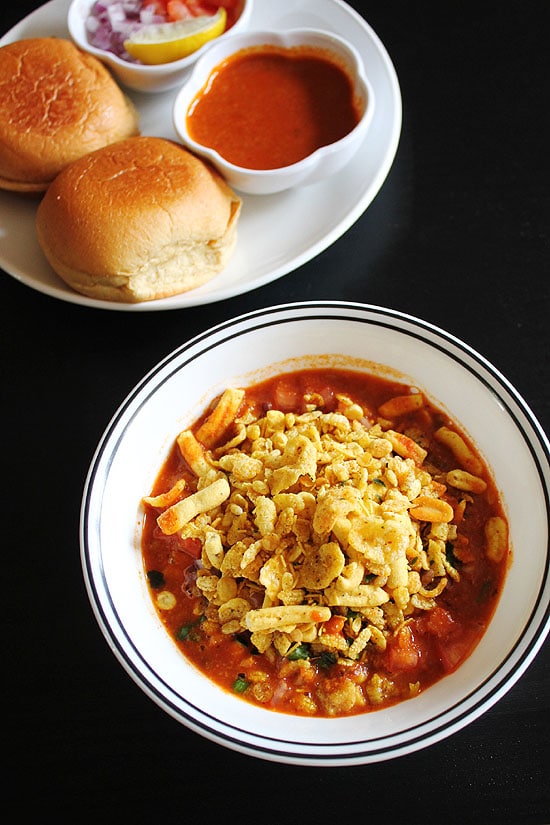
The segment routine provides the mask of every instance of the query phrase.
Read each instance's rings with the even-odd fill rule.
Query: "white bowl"
[[[279,33],[255,31],[229,34],[225,39],[214,42],[198,61],[175,100],[173,111],[173,118],[175,130],[183,144],[192,151],[210,161],[222,174],[232,187],[249,194],[270,194],[288,189],[298,185],[314,183],[336,173],[349,162],[365,138],[374,113],[375,99],[372,87],[365,73],[361,57],[352,45],[337,35],[314,29],[293,29]],[[360,120],[353,130],[338,141],[320,148],[302,160],[284,167],[264,170],[250,169],[230,163],[215,150],[197,142],[190,135],[187,128],[186,117],[190,104],[206,83],[211,73],[222,61],[243,49],[264,45],[272,45],[289,48],[305,45],[332,53],[352,81],[354,97],[361,111]]]
[[[550,580],[548,550],[550,471],[550,444],[522,398],[492,365],[461,341],[423,321],[386,309],[358,304],[325,301],[280,306],[254,312],[226,322],[184,344],[150,371],[123,402],[105,431],[91,465],[84,492],[81,517],[82,564],[89,596],[99,625],[119,662],[149,697],[175,719],[209,739],[237,751],[275,761],[312,765],[364,764],[413,752],[449,736],[481,715],[508,691],[534,658],[549,631]],[[471,655],[458,669],[416,697],[387,709],[340,719],[304,718],[273,712],[251,704],[217,687],[189,663],[166,633],[153,608],[141,562],[140,539],[143,517],[140,499],[149,489],[177,433],[196,419],[210,401],[228,385],[248,384],[285,370],[324,365],[368,369],[372,362],[387,365],[388,376],[415,383],[465,428],[488,460],[506,507],[514,555],[498,607],[486,633]]]
[[[68,13],[67,21],[69,32],[76,45],[83,50],[95,56],[108,66],[119,81],[129,88],[145,92],[162,92],[180,85],[191,70],[196,61],[208,48],[210,44],[205,45],[189,56],[180,60],[160,65],[146,65],[129,62],[107,51],[96,48],[89,43],[86,31],[86,21],[96,0],[72,0]],[[247,28],[251,16],[253,0],[242,0],[242,9],[238,19],[228,32],[219,36],[221,40]]]

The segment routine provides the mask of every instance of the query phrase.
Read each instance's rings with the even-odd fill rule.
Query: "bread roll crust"
[[[70,41],[60,38],[27,38],[0,47],[0,188],[25,192],[41,192],[65,166],[85,154],[110,143],[138,134],[138,115],[134,106],[98,59],[77,49]]]
[[[167,297],[193,289],[208,281],[223,269],[234,248],[241,201],[214,169],[179,145],[163,138],[135,137],[105,147],[78,160],[62,172],[50,186],[37,211],[37,231],[40,244],[53,269],[75,290],[90,297],[108,301],[137,302]]]

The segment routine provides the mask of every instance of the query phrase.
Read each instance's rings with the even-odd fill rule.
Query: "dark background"
[[[81,577],[78,541],[79,506],[85,476],[96,445],[112,414],[134,385],[162,356],[213,324],[251,309],[291,300],[327,298],[362,301],[401,310],[445,328],[482,353],[515,385],[548,433],[550,429],[548,238],[548,33],[546,0],[429,3],[376,0],[353,3],[381,38],[396,67],[403,97],[403,132],[395,163],[373,205],[340,240],[308,264],[265,287],[219,304],[166,312],[129,313],[97,310],[54,300],[2,274],[0,285],[3,493],[2,589],[4,701],[2,735],[6,760],[4,807],[15,805],[19,820],[71,822],[108,815],[126,822],[166,821],[213,822],[231,813],[236,822],[313,822],[335,818],[393,823],[550,823],[548,643],[509,694],[479,720],[439,744],[406,757],[362,767],[316,769],[279,765],[239,755],[205,740],[179,725],[147,699],[115,661],[95,623]],[[0,35],[39,4],[20,1],[0,10]]]

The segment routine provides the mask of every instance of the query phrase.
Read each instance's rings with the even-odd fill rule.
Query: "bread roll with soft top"
[[[103,146],[139,133],[138,114],[133,104],[116,83],[109,72],[98,59],[77,49],[70,41],[60,38],[46,37],[25,39],[0,47],[0,189],[20,192],[43,192],[59,172],[76,159]]]
[[[77,291],[89,297],[107,301],[138,302],[164,298],[196,288],[211,279],[224,268],[234,248],[241,201],[214,169],[175,142],[161,138],[141,136],[112,144],[82,158],[65,169],[50,186],[37,211],[37,231],[40,244],[52,267],[64,281]]]

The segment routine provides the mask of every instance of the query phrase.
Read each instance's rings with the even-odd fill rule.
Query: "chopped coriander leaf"
[[[239,673],[237,677],[232,686],[233,690],[238,693],[244,693],[247,689],[249,687],[250,683],[246,678],[245,674]]]
[[[318,657],[317,661],[320,667],[324,669],[328,669],[329,668],[336,663],[337,659],[336,655],[333,652],[325,651]]]
[[[158,589],[163,587],[165,583],[165,579],[163,573],[159,571],[155,570],[150,570],[146,572],[149,584],[152,589]]]
[[[176,639],[180,641],[190,640],[193,641],[198,641],[199,635],[194,632],[194,628],[198,625],[203,622],[206,617],[202,616],[195,621],[181,626],[179,630],[176,634]]]
[[[302,643],[293,649],[287,654],[287,658],[292,661],[297,660],[310,658],[310,651],[308,645]]]
[[[176,638],[181,641],[183,641],[188,638],[190,632],[194,624],[188,624],[182,626],[176,634]]]

